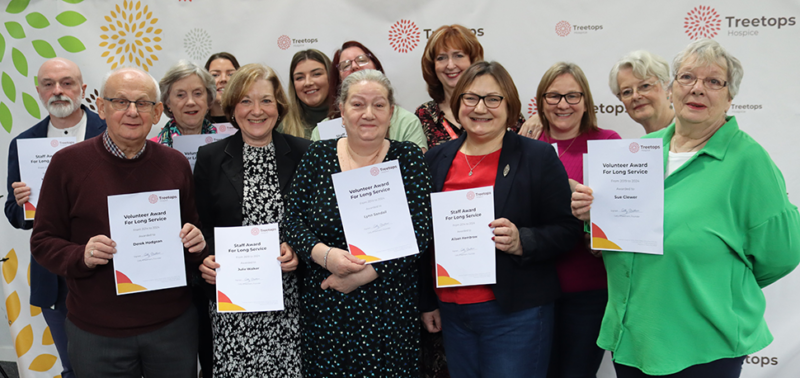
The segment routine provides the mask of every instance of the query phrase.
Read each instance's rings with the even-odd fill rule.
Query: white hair
[[[743,76],[743,68],[740,61],[729,53],[715,40],[703,38],[692,42],[681,52],[673,59],[673,77],[678,75],[678,71],[686,61],[691,58],[695,59],[695,66],[719,65],[719,60],[724,58],[727,75],[727,87],[731,100],[737,95]]]
[[[120,67],[106,73],[102,79],[100,89],[100,96],[105,97],[106,95],[105,90],[106,84],[109,78],[113,75],[119,72],[126,70],[134,70],[142,73],[148,76],[153,82],[156,94],[155,99],[154,99],[156,103],[160,102],[161,93],[158,82],[153,76],[146,72],[142,70],[135,67]]]
[[[642,80],[655,76],[661,83],[664,88],[670,83],[669,65],[666,59],[644,50],[638,50],[630,53],[618,61],[612,68],[609,75],[609,87],[614,95],[619,96],[621,89],[619,86],[618,75],[620,70],[626,68],[631,68],[635,77]]]

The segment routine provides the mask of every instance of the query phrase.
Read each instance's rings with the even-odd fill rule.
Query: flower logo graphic
[[[711,38],[715,37],[720,29],[721,19],[715,9],[708,6],[698,6],[686,14],[684,25],[685,31],[689,37],[689,38],[693,40],[701,38]]]
[[[205,140],[206,143],[211,143],[213,140],[213,138],[209,136],[210,137],[206,137]]]
[[[212,41],[208,33],[204,29],[196,28],[189,31],[184,38],[184,47],[188,56],[195,60],[200,60],[210,54]]]
[[[151,204],[156,204],[154,203],[158,202],[158,198],[157,195],[153,194],[151,194],[148,198],[148,199]]]
[[[533,97],[528,105],[528,116],[531,116],[537,114],[538,110],[538,108],[535,97],[534,99]]]
[[[57,147],[59,143],[58,142],[57,140],[52,140],[50,143],[51,147]]]
[[[259,235],[260,232],[258,228],[257,227],[253,227],[251,230],[251,234],[255,236]]]
[[[388,38],[393,49],[398,52],[407,53],[413,50],[420,43],[420,32],[415,23],[409,20],[400,20],[391,26],[389,32],[389,36]]]
[[[370,174],[373,176],[377,176],[379,173],[379,169],[376,167],[372,167],[370,170]]]
[[[571,26],[569,22],[565,21],[561,21],[556,24],[555,28],[556,34],[562,37],[569,35],[571,31]]]
[[[159,51],[163,48],[158,44],[161,40],[162,29],[155,29],[154,25],[158,22],[158,18],[153,18],[153,12],[149,10],[148,6],[141,7],[141,1],[136,2],[124,0],[122,8],[118,5],[104,17],[109,24],[105,26],[101,26],[101,30],[106,33],[99,36],[103,41],[99,45],[107,50],[102,53],[101,57],[108,57],[107,63],[113,63],[110,69],[114,69],[118,66],[126,63],[135,64],[147,72],[153,66],[153,62],[159,60],[154,51]]]
[[[277,44],[278,42],[278,47],[283,50],[284,50],[288,49],[291,45],[291,39],[286,35],[281,35],[278,39]]]
[[[637,142],[632,142],[629,146],[629,150],[633,153],[637,153],[640,149],[640,147]]]
[[[466,195],[466,198],[469,200],[473,200],[475,197],[475,193],[472,191],[468,191]]]
[[[216,126],[219,132],[225,133],[227,130],[227,125],[223,124],[219,124],[221,125]]]

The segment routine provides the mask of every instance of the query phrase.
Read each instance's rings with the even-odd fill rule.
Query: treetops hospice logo
[[[50,143],[51,146],[54,147],[58,147],[59,143],[57,140],[52,140]]]
[[[638,143],[634,142],[632,142],[629,146],[629,148],[630,152],[635,153],[636,153],[639,151],[640,147]]]
[[[689,38],[693,40],[701,38],[712,38],[716,36],[720,30],[721,20],[720,16],[715,9],[708,6],[703,6],[701,5],[689,11],[684,19],[684,28]]]
[[[395,51],[402,53],[407,53],[412,51],[416,48],[420,41],[420,29],[413,21],[401,19],[390,27],[388,37],[390,44]]]
[[[467,192],[466,197],[469,200],[473,200],[475,197],[475,193],[471,190]]]
[[[372,167],[370,170],[370,174],[373,176],[377,176],[379,173],[379,169],[376,167]]]
[[[255,236],[259,235],[260,231],[257,227],[253,227],[251,230],[251,234]]]
[[[317,38],[307,38],[299,39],[291,38],[286,35],[281,35],[278,39],[277,43],[280,49],[285,50],[289,48],[293,45],[298,47],[313,44],[319,42]]]
[[[555,27],[556,34],[562,37],[569,35],[572,29],[570,23],[562,20],[563,21],[558,22]]]
[[[205,138],[205,142],[208,143],[209,143],[213,142],[213,138],[209,136]]]
[[[603,29],[603,25],[573,25],[566,21],[562,20],[556,24],[555,29],[557,35],[564,37],[568,35],[573,32],[576,34],[587,34],[591,32],[599,31]]]
[[[154,203],[158,202],[158,196],[154,194],[152,194],[148,197],[148,201],[152,204],[156,204]]]
[[[288,49],[291,45],[291,39],[286,35],[282,35],[278,38],[277,43],[279,48],[283,50],[284,50]]]

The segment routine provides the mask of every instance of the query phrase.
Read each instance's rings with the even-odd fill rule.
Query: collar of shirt
[[[107,130],[103,134],[103,142],[105,149],[113,155],[122,159],[128,159],[124,153],[113,141],[110,137]],[[131,160],[139,158],[144,152],[147,144],[145,140],[145,143],[142,148]]]
[[[71,127],[60,129],[55,127],[52,122],[52,115],[51,120],[48,124],[47,136],[48,138],[67,137],[75,137],[77,142],[82,142],[85,138],[85,134],[87,122],[87,116],[84,110],[82,116],[78,123]]]

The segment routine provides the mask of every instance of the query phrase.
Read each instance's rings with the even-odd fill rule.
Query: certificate
[[[173,136],[173,148],[181,152],[189,161],[193,172],[196,161],[198,148],[202,146],[225,138],[229,136],[228,134],[203,134],[199,135],[179,135]]]
[[[321,122],[317,124],[318,131],[320,136],[320,140],[337,139],[342,138],[347,136],[345,128],[343,122],[342,118],[338,118],[330,120]]]
[[[216,295],[218,312],[251,312],[284,310],[283,281],[280,263],[277,259],[280,255],[280,244],[278,223],[264,225],[214,228],[216,262],[221,265],[216,271]]]
[[[117,252],[112,259],[115,275],[117,295],[157,290],[182,286],[186,286],[186,267],[184,257],[184,247],[179,235],[181,230],[181,219],[179,190],[173,190],[146,192],[131,194],[108,196],[108,208],[111,239],[115,241]]]
[[[492,284],[496,284],[496,273],[495,244],[492,239],[494,235],[492,229],[488,226],[494,219],[494,199],[492,186],[478,188],[443,192],[431,194],[431,202],[433,222],[437,287],[449,287]]]
[[[654,254],[663,254],[664,180],[662,139],[629,139],[627,140],[604,140],[588,141],[588,170],[594,197],[591,212],[591,225],[592,249],[613,250]]]
[[[388,260],[419,253],[398,161],[394,160],[331,175],[332,177],[336,198],[349,250],[351,254],[370,263]]]
[[[53,155],[58,151],[68,146],[76,143],[76,137],[61,137],[57,138],[40,138],[18,139],[17,143],[20,178],[31,190],[28,202],[24,204],[24,220],[33,220],[35,216],[36,207],[38,203],[42,181],[48,166]],[[8,196],[14,196],[13,192]]]
[[[230,123],[215,123],[214,125],[217,130],[217,133],[220,134],[231,135],[235,134],[238,130]]]

